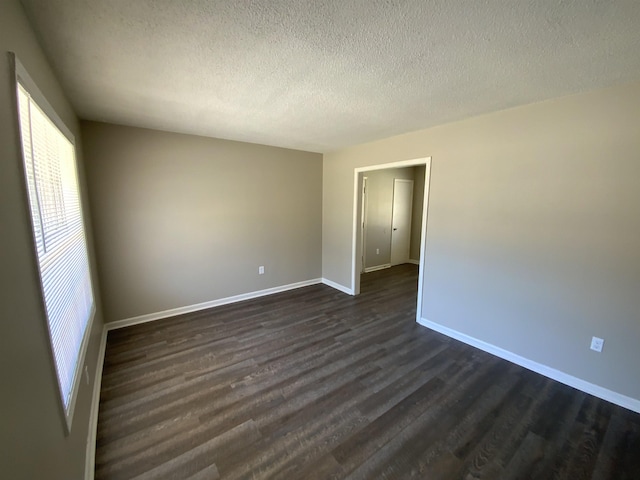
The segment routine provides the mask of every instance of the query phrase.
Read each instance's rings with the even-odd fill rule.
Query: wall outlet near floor
[[[597,352],[601,352],[603,347],[604,341],[604,339],[593,336],[591,342],[591,347],[590,345],[591,350],[593,350]]]
[[[261,275],[265,273],[265,267],[263,266],[259,266],[258,271],[259,274]]]
[[[379,254],[380,252],[379,248],[376,249],[376,254]]]

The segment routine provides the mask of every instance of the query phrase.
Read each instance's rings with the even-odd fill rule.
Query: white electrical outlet
[[[379,248],[377,249],[376,250],[376,254],[379,254],[380,252]]]
[[[259,274],[261,275],[265,273],[265,269],[264,266],[259,266],[258,271]]]
[[[603,347],[604,341],[604,339],[596,337],[592,337],[590,349],[595,351],[597,352],[601,352]]]

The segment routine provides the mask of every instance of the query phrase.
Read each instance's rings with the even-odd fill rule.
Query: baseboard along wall
[[[338,290],[346,294],[350,295],[354,295],[353,289],[349,288],[325,278],[322,278],[322,283],[328,286]]]
[[[388,264],[384,264],[370,267],[366,267],[364,270],[364,273],[368,273],[372,272],[389,268],[391,268],[391,264],[389,262]]]
[[[423,318],[419,318],[418,323],[423,326],[431,329],[449,337],[494,355],[564,384],[635,412],[640,413],[640,400],[613,391],[573,376],[566,373],[531,360],[491,344]]]
[[[95,460],[99,406],[102,378],[106,348],[106,344],[108,329],[104,325],[102,329],[94,380],[94,384],[92,393],[91,408],[89,422],[89,428],[86,447],[85,464],[85,480],[94,480],[95,472]]]
[[[196,304],[138,316],[107,323],[106,326],[108,330],[116,329],[180,315],[247,300],[317,284],[325,282],[320,278],[308,280],[252,292],[200,303]]]

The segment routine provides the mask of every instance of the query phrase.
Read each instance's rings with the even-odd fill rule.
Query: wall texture
[[[321,277],[321,232],[322,156],[317,154],[222,140],[83,121],[82,128],[86,154],[88,178],[106,321],[125,319]],[[265,266],[265,275],[258,275],[259,265]]]
[[[636,352],[640,341],[640,167],[640,84],[631,84],[517,108],[342,150],[324,156],[323,211],[323,277],[350,287],[353,186],[353,168],[432,155],[423,298],[423,318],[621,394],[640,400],[640,363]],[[603,353],[588,350],[592,335],[606,339]]]
[[[367,268],[389,264],[391,256],[391,227],[392,223],[394,179],[401,179],[414,180],[414,167],[407,168],[395,168],[366,172],[362,174],[367,178],[367,215],[365,266]]]
[[[0,1],[0,193],[0,224],[2,229],[0,237],[0,381],[2,388],[0,399],[0,467],[2,478],[21,479],[78,479],[83,477],[93,379],[88,385],[82,380],[70,435],[65,437],[64,420],[60,411],[57,386],[42,304],[23,176],[13,76],[7,51],[14,52],[54,109],[76,137],[80,176],[83,176],[78,122],[43,54],[17,0]],[[95,371],[102,327],[98,288],[95,287],[98,307],[87,353],[86,363],[92,378]],[[90,252],[94,274],[95,268],[90,241]],[[85,218],[90,235],[90,218]]]

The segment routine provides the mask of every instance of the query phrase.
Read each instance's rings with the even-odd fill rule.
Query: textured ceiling
[[[528,103],[640,79],[640,0],[354,0],[229,0],[21,0],[73,105],[81,118],[322,152]]]

